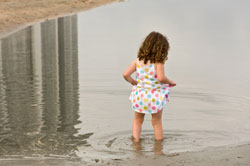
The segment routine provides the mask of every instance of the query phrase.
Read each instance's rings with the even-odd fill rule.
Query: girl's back
[[[134,113],[133,129],[132,130],[133,140],[137,142],[140,140],[140,136],[141,128],[144,118],[144,114],[152,114],[152,124],[154,128],[155,140],[163,140],[163,132],[161,119],[162,115],[162,111],[164,106],[168,100],[168,98],[171,86],[175,86],[177,84],[166,77],[164,73],[164,64],[168,57],[169,44],[167,38],[161,34],[153,31],[146,38],[143,42],[138,52],[137,59],[132,62],[123,74],[124,79],[133,85],[132,91],[129,98],[131,101],[132,107],[135,112]],[[136,71],[136,80],[130,76]]]
[[[149,63],[145,64],[137,59],[136,66],[136,79],[138,83],[137,85],[133,86],[132,91],[130,95],[130,99],[132,103],[132,109],[136,111],[142,113],[151,114],[159,112],[164,106],[168,100],[168,96],[170,91],[170,87],[168,84],[164,84],[160,83],[157,77],[156,69],[156,65],[153,63],[147,62]]]
[[[138,83],[137,86],[139,88],[144,88],[148,90],[164,88],[166,86],[162,86],[165,84],[160,83],[157,77],[156,68],[156,64],[152,63],[152,65],[149,60],[146,65],[142,62],[144,61],[139,61],[137,58],[136,69],[136,79]]]

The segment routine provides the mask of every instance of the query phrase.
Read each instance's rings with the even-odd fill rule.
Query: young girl
[[[176,86],[176,83],[166,77],[164,73],[164,64],[168,57],[169,44],[167,38],[161,34],[157,32],[151,32],[146,38],[142,44],[139,50],[137,58],[131,64],[123,74],[124,79],[133,85],[132,91],[129,98],[131,101],[134,112],[134,117],[132,131],[133,140],[136,142],[139,142],[140,138],[141,129],[145,114],[152,114],[152,125],[154,129],[154,135],[156,140],[163,140],[162,117],[162,112],[163,108],[168,100],[169,93],[171,87]],[[136,81],[130,75],[136,71]]]

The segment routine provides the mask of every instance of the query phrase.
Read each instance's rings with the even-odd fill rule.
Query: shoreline
[[[139,157],[133,160],[131,160],[125,163],[124,166],[133,164],[134,165],[138,165],[149,166],[153,165],[176,166],[213,166],[211,165],[220,166],[240,166],[238,165],[250,166],[250,143],[238,145],[233,146],[215,147],[209,147],[201,151],[187,152],[183,152],[167,155],[144,156]]]
[[[23,0],[21,3],[17,0],[2,0],[0,3],[0,38],[7,36],[21,29],[31,25],[37,22],[41,22],[59,17],[71,15],[97,7],[115,2],[120,2],[117,0],[42,0],[38,1],[32,0]],[[91,163],[87,164],[106,166],[110,165],[131,166],[143,165],[144,166],[149,166],[153,165],[158,166],[164,165],[165,166],[206,166],[210,165],[223,166],[235,166],[241,165],[250,166],[250,143],[249,143],[232,146],[222,147],[209,147],[201,151],[193,152],[182,152],[174,154],[145,156],[139,153],[134,158],[126,159],[113,159],[104,161],[97,159]],[[28,165],[51,165],[49,164],[58,165],[83,165],[84,163],[76,161],[76,162],[58,159],[43,160],[42,158],[37,160],[26,158],[28,159],[15,159],[1,158],[0,165],[8,166],[17,165],[15,166]]]
[[[51,158],[38,158],[34,159],[30,158],[19,159],[15,158],[1,158],[0,166],[31,166],[35,165],[46,166],[53,166],[70,165],[79,166],[83,165],[90,166],[140,166],[153,166],[151,165],[160,166],[221,166],[250,166],[250,143],[241,145],[218,147],[209,147],[201,151],[195,151],[165,154],[161,155],[145,155],[139,151],[135,153],[133,157],[123,159],[119,159],[115,158],[106,160],[98,159],[92,159],[92,161],[84,161],[84,158],[80,159],[73,159]]]
[[[34,0],[24,0],[21,2],[17,0],[4,0],[0,2],[0,38],[3,38],[21,29],[29,26],[37,22],[41,22],[45,21],[49,19],[54,19],[60,17],[77,14],[77,13],[101,6],[109,4],[115,2],[120,2],[117,0],[42,0],[38,1]]]

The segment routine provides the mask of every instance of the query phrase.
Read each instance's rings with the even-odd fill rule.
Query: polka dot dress
[[[136,75],[136,79],[138,83],[137,85],[133,86],[132,91],[129,98],[131,101],[133,110],[140,113],[151,114],[157,113],[163,109],[167,101],[169,101],[169,95],[171,87],[170,85],[160,83],[157,77],[154,64],[153,64],[146,66],[141,66],[138,60],[137,59]]]

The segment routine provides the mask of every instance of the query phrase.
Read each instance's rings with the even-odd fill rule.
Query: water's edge
[[[108,1],[103,0],[102,1],[94,2],[96,3],[92,6],[88,4],[86,6],[82,6],[79,10],[79,8],[71,9],[71,11],[62,13],[55,14],[53,13],[49,15],[45,16],[43,12],[41,15],[42,15],[42,18],[39,18],[35,20],[29,21],[31,20],[28,20],[25,22],[13,26],[7,23],[7,25],[2,25],[5,26],[0,28],[2,28],[0,31],[0,39],[4,38],[13,34],[18,31],[28,27],[36,23],[41,23],[50,20],[56,19],[61,17],[70,16],[89,10],[103,6],[108,5],[112,3],[118,2],[118,0],[106,0]],[[90,0],[89,4],[90,3],[96,1],[94,0]],[[28,18],[27,16],[24,18]],[[121,2],[120,0],[119,2]],[[1,1],[0,3],[1,5]],[[15,19],[14,17],[13,19]]]

